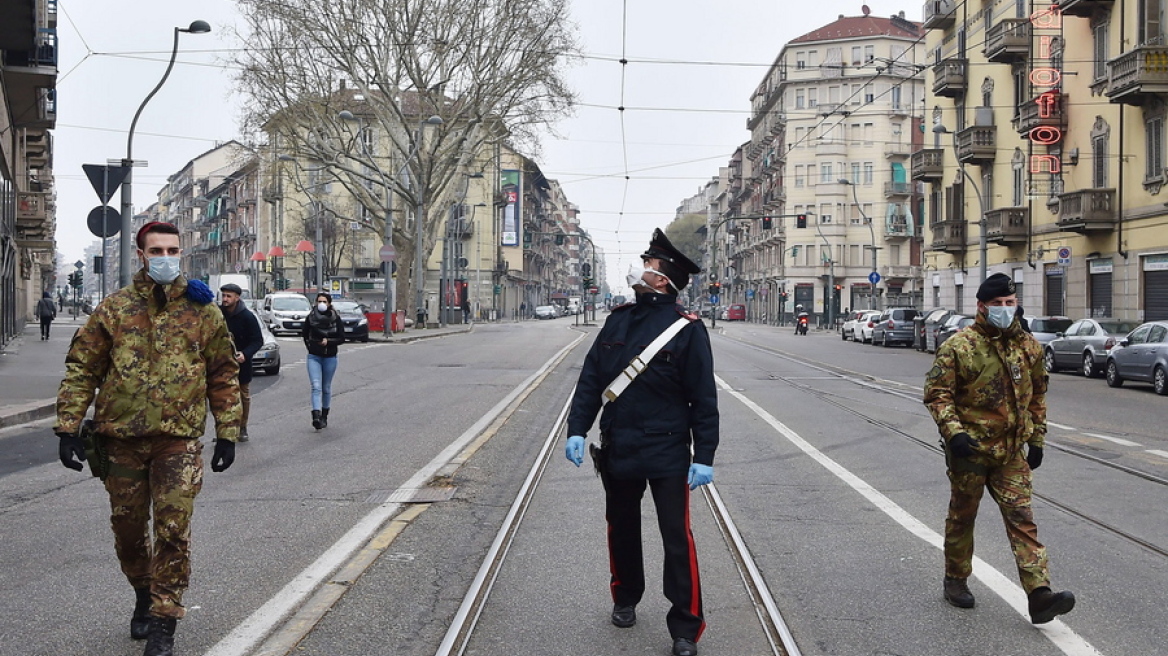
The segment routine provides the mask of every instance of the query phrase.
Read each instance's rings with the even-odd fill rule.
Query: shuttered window
[[[1093,318],[1107,318],[1112,317],[1112,273],[1094,273],[1090,275],[1090,281],[1089,316]]]
[[[1064,299],[1065,279],[1060,269],[1060,272],[1054,275],[1049,274],[1045,276],[1046,282],[1045,314],[1050,315],[1064,315]]]
[[[1144,271],[1144,321],[1168,320],[1168,270]]]

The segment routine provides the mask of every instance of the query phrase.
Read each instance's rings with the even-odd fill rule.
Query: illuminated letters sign
[[[1033,12],[1030,17],[1032,33],[1037,39],[1036,55],[1029,74],[1029,80],[1033,88],[1042,90],[1035,99],[1040,120],[1056,117],[1060,107],[1061,93],[1059,89],[1062,75],[1061,71],[1054,67],[1054,44],[1055,34],[1061,34],[1062,22],[1061,10],[1056,4],[1048,3],[1047,7]],[[1033,144],[1053,148],[1062,142],[1065,133],[1061,127],[1049,125],[1039,125],[1029,131],[1028,136]],[[1057,174],[1061,172],[1061,160],[1053,154],[1031,154],[1029,161],[1029,174]]]

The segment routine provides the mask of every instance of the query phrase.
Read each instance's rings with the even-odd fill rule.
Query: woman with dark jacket
[[[326,427],[331,399],[331,383],[337,367],[337,346],[344,341],[343,323],[338,313],[333,309],[331,295],[322,292],[317,294],[314,302],[315,306],[306,319],[301,333],[308,351],[307,360],[307,368],[311,384],[312,424],[316,430]]]

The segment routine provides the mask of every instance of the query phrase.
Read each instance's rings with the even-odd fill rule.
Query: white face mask
[[[1014,321],[1016,314],[1016,307],[1008,306],[986,306],[987,319],[990,324],[1002,330],[1008,329]]]
[[[147,258],[148,266],[148,274],[151,279],[160,284],[166,285],[174,281],[178,276],[180,272],[180,259],[176,256],[159,256]]]
[[[680,291],[667,276],[651,268],[648,268],[642,265],[631,264],[626,279],[630,287],[635,288],[639,286],[651,291],[656,291],[645,279],[646,274],[650,274],[663,277],[667,280],[674,291],[679,293]]]
[[[328,308],[328,304],[324,302],[319,302],[316,307],[319,312],[323,313],[327,312]]]

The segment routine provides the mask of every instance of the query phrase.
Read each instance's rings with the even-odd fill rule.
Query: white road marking
[[[396,514],[402,504],[387,499],[358,522],[314,562],[293,578],[288,584],[208,650],[204,656],[245,656],[280,624],[286,616],[299,606],[335,571],[375,535],[382,525]],[[554,355],[432,460],[398,487],[413,488],[421,487],[494,421],[520,394],[560,358],[585,338],[587,334],[581,333],[577,338]]]
[[[1168,458],[1168,451],[1158,450],[1148,450],[1145,452],[1165,458]]]
[[[1141,444],[1128,440],[1114,437],[1102,434],[1092,433],[1082,433],[1085,435],[1114,443],[1122,446],[1133,447],[1139,447]]]
[[[938,549],[943,549],[943,537],[931,529],[863,480],[821,452],[791,429],[744,395],[731,387],[719,377],[715,376],[719,387],[735,397],[776,431],[801,450],[851,487],[912,534]],[[974,576],[1009,604],[1018,613],[1029,621],[1027,597],[1020,587],[985,561],[974,556]],[[1050,623],[1034,626],[1040,631],[1067,656],[1100,656],[1100,652],[1057,618]]]
[[[1052,427],[1068,431],[1075,431],[1075,428],[1070,426],[1066,425],[1059,424],[1048,420],[1047,424],[1049,428]]]

